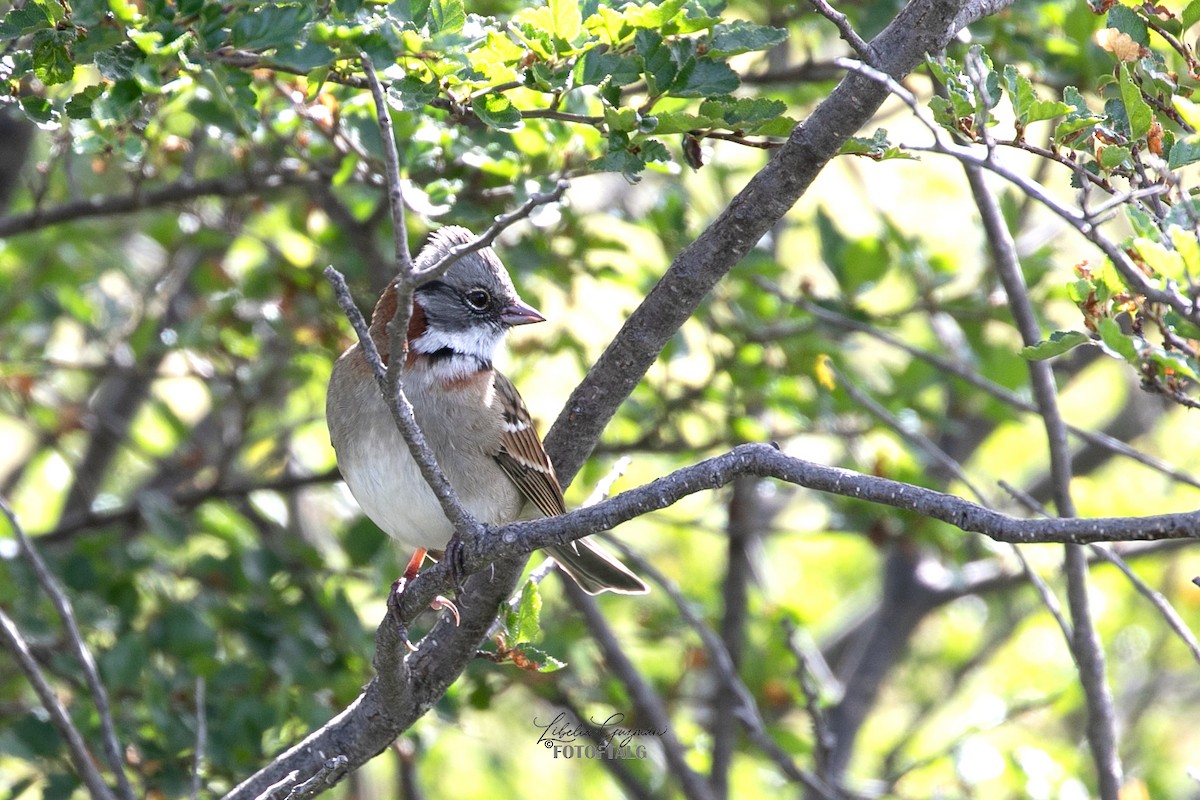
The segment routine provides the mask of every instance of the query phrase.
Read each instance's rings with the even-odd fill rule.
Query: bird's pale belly
[[[391,537],[407,547],[442,550],[453,534],[453,528],[409,452],[406,444],[395,429],[383,428],[374,436],[362,437],[355,443],[356,457],[342,460],[342,474],[351,492],[369,518]],[[489,472],[494,469],[497,475],[479,475],[467,481],[451,472],[448,477],[466,508],[482,522],[494,524],[510,521],[518,516],[523,501],[518,489],[500,473],[499,467],[489,458],[479,467]],[[436,453],[443,465],[447,460]]]

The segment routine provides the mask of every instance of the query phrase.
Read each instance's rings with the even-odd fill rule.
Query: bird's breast
[[[326,406],[330,432],[340,468],[349,489],[368,517],[391,537],[411,548],[443,549],[454,531],[398,431],[373,379],[361,381],[361,376],[344,374],[358,366],[345,364],[345,356],[336,366],[330,383],[351,389],[331,390]],[[405,370],[404,388],[418,422],[439,464],[467,509],[484,523],[499,524],[516,519],[524,500],[493,458],[500,424],[488,404],[491,383],[451,393],[435,385],[437,380],[418,369]],[[357,378],[343,383],[345,377]]]

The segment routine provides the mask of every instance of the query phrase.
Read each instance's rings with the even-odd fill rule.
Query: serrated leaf
[[[705,97],[717,94],[727,94],[737,89],[740,85],[740,78],[727,64],[707,58],[696,58],[692,69],[688,73],[680,86],[671,90],[672,95],[678,97]]]
[[[419,111],[431,102],[438,94],[438,85],[436,81],[425,81],[410,72],[404,76],[401,80],[393,82],[387,91],[386,97],[389,105],[399,110],[406,111]]]
[[[43,30],[34,35],[32,46],[32,52],[34,71],[40,81],[48,85],[63,83],[71,79],[74,73],[74,64],[69,48],[74,39],[74,34],[67,31]]]
[[[713,29],[709,45],[708,54],[716,58],[727,58],[748,52],[764,50],[783,42],[787,37],[787,31],[783,29],[760,25],[744,20],[736,20],[732,22],[718,24]]]
[[[1116,29],[1121,32],[1128,34],[1134,41],[1145,47],[1149,47],[1149,41],[1148,30],[1146,22],[1127,6],[1116,4],[1110,9],[1106,18],[1106,27]]]
[[[431,34],[448,34],[461,32],[466,18],[463,0],[430,0],[428,7],[428,20]]]
[[[1056,331],[1047,339],[1036,344],[1022,348],[1020,355],[1027,360],[1038,361],[1054,357],[1091,341],[1090,337],[1080,331]]]
[[[572,42],[579,33],[582,23],[582,17],[578,0],[548,0],[552,23],[552,33],[567,42]]]
[[[713,127],[718,122],[706,116],[681,112],[665,112],[656,115],[657,123],[654,132],[660,135],[684,133],[694,130],[699,130]]]
[[[1168,155],[1168,167],[1173,170],[1200,161],[1200,134],[1189,134],[1173,142]]]
[[[540,622],[540,615],[542,607],[542,601],[537,584],[532,581],[527,581],[522,590],[521,598],[515,611],[510,613],[509,622],[509,641],[516,644],[537,642],[541,637]]]
[[[1140,89],[1133,81],[1129,71],[1128,65],[1123,63],[1120,69],[1120,90],[1130,127],[1132,138],[1137,139],[1143,139],[1149,131],[1153,122],[1153,114],[1149,106],[1143,98]]]
[[[638,126],[638,115],[635,109],[626,107],[618,108],[607,106],[604,109],[604,116],[609,132],[621,132],[626,133],[634,131]]]
[[[50,21],[45,11],[38,3],[28,2],[20,8],[9,10],[0,23],[0,42],[8,41],[33,32],[50,27]]]
[[[1097,330],[1104,345],[1111,351],[1131,364],[1137,366],[1140,362],[1136,344],[1131,336],[1122,332],[1118,323],[1109,317],[1100,320],[1097,326]]]
[[[236,47],[254,51],[271,49],[293,44],[297,41],[306,24],[312,20],[314,14],[310,6],[298,4],[265,5],[246,14],[234,22],[230,35],[232,44]]]
[[[1086,279],[1081,278],[1067,284],[1067,292],[1070,299],[1077,304],[1085,304],[1092,293],[1094,288],[1092,282]]]
[[[640,79],[642,72],[642,66],[635,57],[606,52],[600,46],[589,50],[583,54],[576,67],[576,82],[581,85],[599,85],[607,81],[607,85],[619,87],[631,84]]]
[[[539,648],[527,645],[522,645],[520,651],[522,658],[518,659],[514,658],[514,663],[518,663],[521,668],[542,673],[547,673],[557,671],[565,667],[566,663],[547,653]]]
[[[669,162],[671,159],[668,149],[661,142],[655,139],[646,139],[639,142],[640,154],[644,161],[649,162]]]
[[[1102,168],[1106,170],[1110,170],[1120,166],[1130,157],[1131,153],[1130,148],[1122,146],[1107,146],[1100,150],[1098,160]]]
[[[472,110],[479,119],[490,127],[502,130],[515,130],[523,124],[521,114],[504,95],[490,94],[474,99],[471,104]]]
[[[677,76],[678,68],[669,48],[665,45],[661,36],[651,30],[640,30],[635,34],[634,41],[636,52],[642,57],[644,73],[650,93],[658,93],[670,86]]]

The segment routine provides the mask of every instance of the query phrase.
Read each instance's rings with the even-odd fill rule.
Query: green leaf
[[[305,26],[313,17],[312,6],[288,3],[287,5],[265,5],[246,14],[235,22],[231,30],[231,42],[235,47],[257,51],[292,45],[296,42]]]
[[[1200,381],[1196,362],[1180,353],[1168,351],[1158,348],[1152,348],[1148,354],[1149,360],[1162,367],[1173,371],[1194,381]]]
[[[1120,166],[1131,156],[1131,150],[1127,146],[1105,146],[1099,153],[1099,162],[1102,168],[1106,170],[1110,170]]]
[[[21,98],[20,102],[22,109],[28,118],[37,123],[43,123],[51,121],[54,116],[53,108],[46,99],[35,95],[30,95]]]
[[[1177,139],[1171,147],[1168,156],[1168,167],[1173,170],[1200,161],[1200,134],[1192,133]]]
[[[1003,77],[1016,116],[1022,127],[1034,122],[1050,119],[1070,113],[1074,109],[1066,102],[1039,100],[1030,80],[1020,73],[1011,65],[1005,65]]]
[[[332,63],[335,57],[334,51],[320,42],[309,41],[297,48],[293,42],[277,48],[276,52],[268,59],[271,64],[289,68],[298,71],[307,73],[319,67],[326,66]]]
[[[63,83],[71,79],[74,73],[74,64],[69,47],[75,38],[73,32],[52,30],[43,30],[34,35],[32,46],[32,53],[35,73],[42,82],[48,85]]]
[[[658,29],[665,28],[678,14],[685,4],[685,0],[666,0],[666,2],[658,3],[647,3],[641,6],[631,3],[621,10],[627,24],[633,28],[652,29]]]
[[[27,2],[23,7],[8,11],[0,23],[0,42],[8,41],[33,32],[50,27],[50,21],[44,9],[35,2]]]
[[[658,122],[654,130],[656,134],[662,135],[684,133],[694,130],[700,130],[713,127],[717,122],[706,116],[681,112],[665,112],[656,115]]]
[[[669,162],[671,159],[668,149],[659,140],[653,139],[645,139],[639,143],[641,157],[647,162]]]
[[[465,23],[465,12],[463,0],[431,0],[428,7],[430,34],[449,33],[457,33],[461,31]]]
[[[1106,347],[1114,353],[1135,366],[1140,363],[1136,344],[1131,336],[1122,332],[1118,323],[1109,317],[1100,320],[1097,327],[1101,340]]]
[[[542,602],[537,584],[532,581],[527,581],[522,590],[521,596],[517,609],[509,612],[509,635],[508,640],[513,647],[518,644],[536,642],[541,638],[540,617]]]
[[[490,127],[502,130],[514,130],[522,126],[522,118],[520,113],[506,96],[497,94],[488,94],[473,100],[471,105],[472,110],[479,119]]]
[[[705,97],[717,94],[727,94],[737,89],[740,85],[740,78],[727,64],[707,58],[697,58],[694,67],[687,76],[681,88],[672,88],[671,95],[679,97]]]
[[[1122,63],[1120,69],[1120,89],[1121,95],[1129,122],[1132,138],[1137,139],[1143,139],[1150,130],[1153,120],[1153,114],[1149,106],[1143,98],[1139,87],[1133,82],[1127,64]]]
[[[748,52],[768,49],[787,39],[787,31],[783,29],[759,25],[743,20],[736,20],[729,23],[718,24],[713,29],[707,55],[717,58],[727,58]]]
[[[1146,22],[1127,6],[1116,4],[1109,10],[1106,20],[1106,27],[1113,28],[1127,34],[1136,42],[1147,48],[1150,44]]]
[[[68,117],[74,119],[89,119],[92,115],[92,106],[95,100],[101,95],[103,88],[97,84],[85,88],[71,97],[64,109]]]
[[[1079,279],[1067,284],[1067,292],[1070,299],[1077,304],[1081,304],[1086,303],[1088,299],[1092,294],[1094,290],[1094,286],[1091,281],[1080,277]]]
[[[670,86],[677,76],[678,68],[669,49],[665,44],[661,36],[651,30],[640,30],[635,34],[634,41],[636,51],[643,58],[643,68],[648,87],[652,94],[658,94]]]
[[[1188,29],[1200,21],[1200,0],[1191,0],[1182,12],[1182,26],[1184,30]]]
[[[1022,348],[1020,355],[1027,360],[1040,361],[1060,355],[1076,347],[1091,342],[1090,336],[1078,331],[1055,331],[1049,338],[1034,345]]]
[[[605,122],[610,132],[619,132],[628,133],[638,129],[638,115],[635,109],[626,107],[616,108],[605,106],[604,111]]]
[[[407,111],[419,111],[431,102],[438,94],[438,85],[436,81],[424,81],[416,75],[408,73],[401,80],[393,82],[387,91],[387,99],[390,106],[398,110]]]
[[[552,33],[567,42],[572,42],[579,33],[582,23],[582,17],[578,0],[548,0],[548,5],[550,10],[552,22]]]
[[[712,99],[701,103],[699,114],[722,120],[732,127],[740,127],[773,120],[785,112],[788,106],[781,101],[765,98],[735,98],[726,97]]]
[[[543,673],[553,672],[561,669],[565,667],[566,663],[547,653],[539,648],[528,645],[522,645],[519,649],[522,654],[531,662],[531,666],[538,672]]]
[[[607,85],[619,87],[634,83],[641,78],[642,66],[635,57],[605,52],[603,47],[596,47],[585,52],[578,62],[576,68],[576,82],[581,85],[600,85],[607,81]]]

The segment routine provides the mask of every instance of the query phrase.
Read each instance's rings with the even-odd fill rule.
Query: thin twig
[[[396,369],[385,367],[364,319],[354,303],[344,278],[334,267],[328,266],[323,272],[334,288],[336,298],[356,333],[365,359],[372,369],[396,424],[424,478],[437,498],[449,521],[461,536],[481,536],[484,527],[461,503],[453,487],[437,463],[431,448],[415,419],[412,405],[404,394],[400,380],[403,360],[395,357],[391,361]]]
[[[1081,548],[1067,544],[1064,556],[1068,602],[1072,620],[1072,636],[1068,641],[1076,662],[1088,709],[1087,736],[1096,768],[1099,793],[1103,800],[1117,800],[1121,783],[1121,768],[1117,747],[1115,714],[1112,695],[1107,683],[1104,653],[1092,616],[1087,589],[1088,564]],[[1041,338],[1040,327],[1027,291],[1016,252],[1016,246],[1008,230],[998,203],[984,181],[982,170],[978,166],[964,165],[974,199],[983,221],[996,271],[1006,292],[1015,323],[1026,346],[1034,346]],[[1070,490],[1071,466],[1066,427],[1058,404],[1054,377],[1048,361],[1030,361],[1028,365],[1033,391],[1046,432],[1056,511],[1060,517],[1075,517],[1076,511]]]
[[[1033,568],[1018,545],[1010,544],[1011,551],[1021,565],[1022,570],[1033,585],[1045,607],[1060,628],[1066,642],[1071,643],[1074,638],[1074,633],[1070,622],[1066,620],[1057,597],[1043,579]],[[1045,508],[1032,497],[1007,481],[1002,480],[997,483],[1015,499],[1033,512],[1048,518],[1051,516]]]
[[[203,774],[205,767],[207,736],[206,687],[206,679],[202,676],[197,676],[195,684],[195,700],[197,724],[195,749],[193,763],[192,789],[191,794],[192,800],[199,800],[203,782]]]
[[[408,246],[406,218],[398,153],[386,95],[370,58],[365,51],[360,56],[374,102],[383,145],[387,172],[388,197],[391,210],[395,244],[395,257],[397,269],[401,274],[408,275],[412,273],[412,256]]]
[[[831,785],[818,776],[800,767],[771,737],[752,694],[738,676],[731,655],[720,637],[701,617],[676,584],[648,561],[616,539],[609,539],[610,543],[614,545],[636,570],[661,587],[679,611],[684,621],[697,633],[713,661],[713,671],[725,690],[733,694],[738,701],[734,711],[735,717],[741,722],[749,737],[776,765],[788,778],[825,798],[840,798],[847,794],[841,787]]]
[[[48,714],[50,723],[58,730],[66,745],[70,759],[77,773],[86,786],[93,800],[115,800],[112,793],[97,769],[81,735],[43,674],[24,637],[15,622],[0,608],[0,639],[5,643],[36,693],[43,708]]]
[[[63,623],[68,641],[74,654],[82,669],[86,683],[94,701],[102,732],[105,757],[117,783],[118,795],[126,800],[133,800],[136,796],[126,774],[121,756],[122,748],[117,736],[107,692],[100,678],[96,663],[81,634],[71,602],[37,551],[4,498],[0,498],[0,510],[7,519],[16,537],[23,554],[32,566],[39,584],[50,599]]]
[[[876,61],[874,54],[869,44],[861,38],[853,28],[845,14],[836,10],[825,0],[809,0],[812,6],[823,16],[832,22],[838,30],[842,39],[846,41],[863,62],[874,66]]]
[[[1132,569],[1121,556],[1109,547],[1098,544],[1092,544],[1088,546],[1103,559],[1117,567],[1144,597],[1152,603],[1164,618],[1168,625],[1183,641],[1196,661],[1200,664],[1200,642],[1167,598],[1144,582]]]
[[[469,242],[450,247],[442,256],[431,264],[414,273],[417,285],[441,277],[458,260],[466,255],[489,247],[502,232],[519,220],[527,217],[538,206],[559,201],[569,186],[569,182],[565,180],[558,180],[553,191],[541,193],[534,193],[519,207],[513,211],[497,216],[492,225]]]
[[[829,672],[829,666],[823,663],[819,669],[815,662],[821,658],[820,651],[809,642],[800,640],[801,631],[791,619],[784,618],[783,625],[786,642],[797,662],[796,674],[813,729],[814,737],[814,760],[817,776],[828,782],[826,772],[828,763],[836,743],[836,739],[829,725],[822,703],[825,695],[818,683],[818,675]]]
[[[879,82],[908,105],[912,114],[933,134],[934,144],[927,146],[909,145],[907,149],[920,152],[931,152],[951,156],[964,164],[983,168],[999,175],[1063,219],[1108,256],[1128,286],[1151,301],[1169,306],[1193,323],[1200,324],[1200,307],[1181,293],[1175,280],[1167,281],[1164,289],[1154,286],[1122,248],[1102,234],[1095,214],[1070,208],[1055,198],[1045,187],[985,155],[980,155],[970,148],[945,141],[940,127],[924,113],[916,97],[900,83],[886,73],[855,60],[840,58],[835,63]],[[1168,187],[1147,187],[1137,192],[1166,192]]]
[[[1010,406],[1022,411],[1036,413],[1036,405],[1008,389],[970,370],[953,360],[917,347],[883,330],[820,305],[808,299],[787,296],[779,287],[764,280],[757,280],[758,285],[782,300],[793,305],[824,323],[836,326],[844,330],[862,333],[883,342],[962,380]],[[1089,444],[1132,460],[1190,486],[1200,489],[1200,480],[1162,460],[1149,455],[1110,435],[1068,424],[1068,431]]]
[[[609,669],[624,685],[640,716],[647,723],[647,727],[663,731],[658,738],[671,772],[678,780],[684,796],[692,800],[715,800],[706,782],[688,763],[683,745],[671,730],[669,713],[662,699],[649,684],[631,661],[597,606],[596,601],[571,581],[564,581],[563,586],[567,597],[582,616]]]

